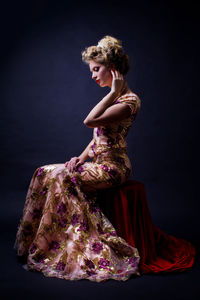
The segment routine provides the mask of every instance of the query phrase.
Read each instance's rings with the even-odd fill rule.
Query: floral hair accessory
[[[109,48],[110,47],[114,46],[115,44],[112,40],[104,39],[102,39],[102,40],[98,42],[97,47],[104,49],[104,50]]]

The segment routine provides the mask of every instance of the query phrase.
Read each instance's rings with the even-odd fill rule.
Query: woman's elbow
[[[85,126],[89,127],[90,128],[96,127],[94,125],[94,121],[91,120],[86,118],[83,122]]]

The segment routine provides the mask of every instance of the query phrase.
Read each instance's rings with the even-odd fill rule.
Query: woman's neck
[[[120,95],[121,97],[123,95],[131,92],[130,88],[128,86],[127,82],[125,82],[124,87],[123,87],[121,92]]]

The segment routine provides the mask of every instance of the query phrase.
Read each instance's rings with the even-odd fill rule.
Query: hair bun
[[[115,38],[111,36],[107,35],[100,39],[97,45],[90,46],[86,48],[85,49],[82,53],[82,60],[87,63],[88,63],[92,60],[96,61],[96,62],[104,65],[109,68],[113,68],[113,65],[122,75],[126,75],[128,72],[130,67],[128,55],[124,52],[121,41],[116,38]]]
[[[100,39],[97,45],[97,47],[99,47],[105,50],[106,52],[106,50],[110,50],[112,48],[116,48],[114,49],[119,48],[117,49],[121,48],[122,49],[121,41],[111,36],[107,35],[108,36],[104,36],[101,40]]]

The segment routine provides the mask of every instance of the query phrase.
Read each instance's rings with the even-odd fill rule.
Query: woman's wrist
[[[119,93],[116,91],[111,89],[109,93],[111,95],[113,95],[113,97],[117,97]]]
[[[110,92],[117,97],[118,97],[124,93],[124,91],[125,93],[128,88],[128,86],[127,82],[124,82],[124,83],[121,89],[117,91],[117,90],[111,88],[111,91]]]
[[[116,91],[111,89],[109,93],[113,98],[114,96],[114,100],[118,97],[120,93]]]
[[[81,154],[79,157],[78,155],[78,159],[82,162],[84,162],[86,159],[87,161],[88,155],[84,154],[85,155]]]
[[[119,93],[113,90],[109,90],[111,91],[99,102],[102,102],[103,105],[105,105],[105,109],[107,109],[107,107],[109,107],[116,99],[119,95],[117,94]]]

